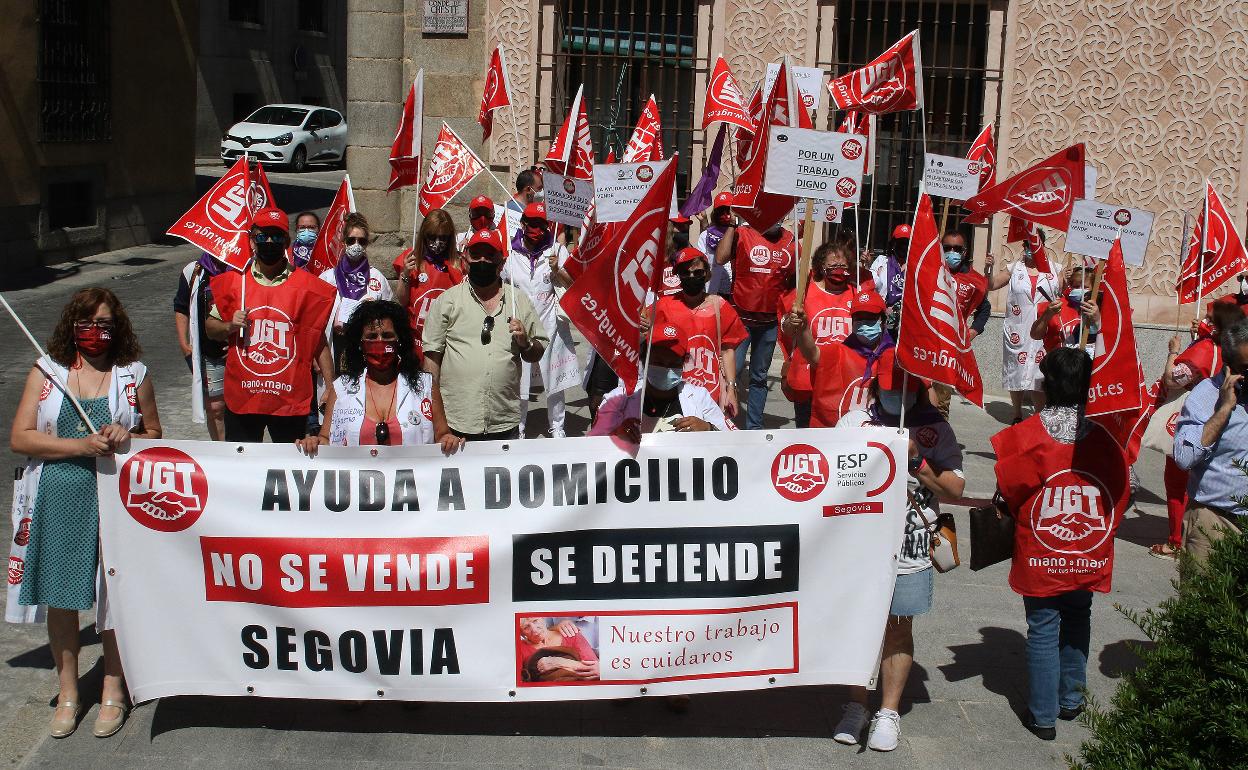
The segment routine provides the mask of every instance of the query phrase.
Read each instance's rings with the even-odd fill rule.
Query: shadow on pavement
[[[11,667],[22,668],[38,668],[50,670],[54,668],[54,664],[49,645],[45,645],[29,650],[7,660],[6,664]],[[100,638],[96,631],[94,624],[81,628],[79,635],[79,644],[83,648],[101,643]]]
[[[64,278],[78,274],[81,270],[82,262],[73,262],[61,263],[51,266],[38,266],[25,270],[0,273],[0,291],[14,291],[42,286]]]
[[[1100,672],[1108,677],[1117,679],[1135,670],[1141,665],[1142,661],[1137,653],[1137,649],[1150,650],[1155,647],[1155,643],[1148,640],[1121,640],[1105,646],[1100,653],[1098,663]]]
[[[953,645],[948,648],[953,655],[953,662],[938,667],[947,681],[954,682],[980,677],[986,690],[1005,697],[1014,711],[1018,711],[1026,707],[1023,691],[1026,681],[1026,669],[1025,636],[1016,630],[997,627],[980,627],[981,641],[975,644]],[[1022,614],[1021,602],[1018,610]]]
[[[1138,516],[1123,519],[1115,535],[1117,539],[1124,540],[1140,546],[1147,547],[1157,543],[1166,542],[1168,535],[1168,524],[1167,517],[1152,515],[1141,512]]]
[[[319,187],[294,185],[274,182],[270,179],[270,187],[277,206],[293,217],[298,211],[309,210],[327,209],[336,193],[336,189],[324,189]],[[196,173],[196,194],[202,197],[221,177],[200,172]]]

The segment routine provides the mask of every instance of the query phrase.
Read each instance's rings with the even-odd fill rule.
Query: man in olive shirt
[[[439,384],[447,422],[453,435],[466,440],[505,440],[519,438],[521,361],[532,363],[540,360],[550,340],[527,295],[501,282],[500,273],[504,263],[502,238],[496,230],[480,230],[473,234],[467,245],[467,280],[445,291],[430,307],[423,332],[425,367]]]

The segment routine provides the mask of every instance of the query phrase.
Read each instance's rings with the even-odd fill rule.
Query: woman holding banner
[[[325,420],[319,434],[295,441],[296,445],[308,456],[315,456],[320,446],[414,445],[434,443],[435,437],[449,437],[440,397],[431,375],[421,370],[419,357],[413,354],[410,328],[404,309],[393,301],[379,300],[360,304],[351,315],[343,334],[343,374],[336,379],[327,397]],[[451,437],[443,446],[452,452],[460,444]]]
[[[93,731],[97,737],[107,737],[119,731],[126,716],[126,693],[115,635],[109,624],[106,597],[96,593],[99,568],[99,511],[94,462],[125,445],[131,436],[156,440],[162,434],[152,383],[139,359],[141,350],[125,312],[116,296],[107,289],[90,288],[77,291],[64,309],[48,346],[48,355],[38,360],[28,376],[11,431],[11,450],[29,458],[25,471],[15,485],[15,538],[10,563],[10,592],[6,619],[15,622],[36,622],[40,605],[46,605],[49,642],[60,683],[58,701],[49,732],[58,739],[74,733],[82,710],[78,687],[80,642],[78,613],[96,605],[104,652],[104,676],[101,705]]]

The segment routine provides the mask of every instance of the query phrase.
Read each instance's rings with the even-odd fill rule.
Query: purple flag
[[[680,206],[680,212],[683,216],[691,218],[709,208],[713,200],[714,194],[719,181],[723,146],[725,141],[727,127],[727,123],[721,123],[717,135],[710,152],[704,173],[684,203]]]

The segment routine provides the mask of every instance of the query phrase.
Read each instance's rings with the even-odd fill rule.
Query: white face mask
[[[345,256],[353,262],[357,262],[364,257],[366,249],[364,245],[358,243],[346,245],[344,252]]]
[[[532,202],[537,203],[544,202],[545,196],[544,188],[543,190],[539,190],[532,193]]]
[[[647,382],[652,386],[660,390],[671,390],[677,387],[683,379],[682,370],[651,365],[647,369],[646,376]]]

